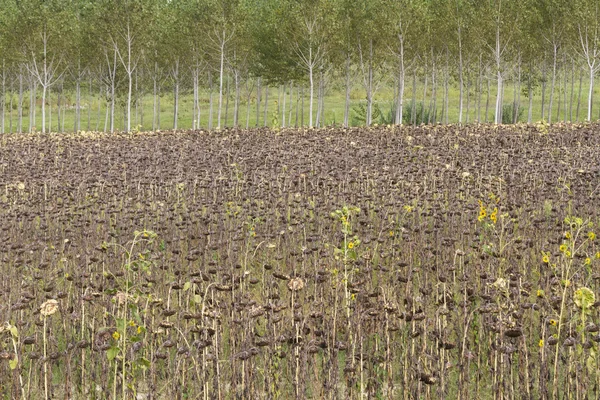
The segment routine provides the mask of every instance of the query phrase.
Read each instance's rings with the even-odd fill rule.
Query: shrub
[[[518,110],[515,109],[516,104],[513,103],[503,104],[502,113],[502,124],[512,124],[514,120],[515,114],[515,110],[517,113],[516,118],[516,122],[521,121],[523,116],[524,111],[524,107],[518,107]]]

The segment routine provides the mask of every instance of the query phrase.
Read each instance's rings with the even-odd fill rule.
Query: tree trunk
[[[46,101],[47,87],[46,85],[42,85],[42,104],[41,108],[42,120],[42,132],[45,133],[46,131]]]
[[[226,77],[226,83],[225,106],[225,113],[224,118],[223,127],[227,127],[228,125],[228,113],[229,109],[230,89],[230,80],[228,74]]]
[[[196,125],[196,129],[199,129],[201,126],[201,116],[202,118],[201,112],[200,99],[200,95],[199,78],[200,72],[197,68],[196,73],[196,83],[195,81],[196,87],[196,116],[197,120]]]
[[[14,91],[14,81],[11,81],[10,86],[10,92],[9,113],[9,133],[12,134],[13,132],[13,111]]]
[[[19,77],[19,85],[18,110],[18,125],[17,129],[18,133],[22,133],[23,131],[23,106],[24,96],[23,81],[23,77],[22,66],[20,66]]]
[[[2,72],[2,81],[0,95],[0,133],[5,134],[5,128],[6,98],[6,72],[4,60],[3,59]]]
[[[569,121],[572,122],[573,120],[573,110],[574,92],[575,84],[574,86],[575,78],[575,63],[573,58],[572,57],[571,72],[571,86],[570,90],[569,111]]]
[[[93,85],[91,71],[88,71],[89,77],[88,101],[87,108],[87,125],[86,130],[89,131],[91,130],[91,108],[93,100],[93,96],[92,92],[93,90],[92,83]]]
[[[67,109],[68,105],[66,100],[66,96],[63,96],[64,100],[61,105],[62,111],[61,115],[60,120],[61,133],[64,133],[66,125],[65,122],[67,111]],[[61,80],[60,85],[60,93],[63,94],[64,92],[64,82],[65,81]]]
[[[318,129],[321,125],[321,121],[322,119],[321,110],[322,90],[322,70],[319,75],[319,80],[318,87],[317,92],[318,90],[317,97],[317,108],[316,121],[315,125]]]
[[[287,122],[288,120],[288,126],[292,127],[292,112],[294,107],[293,106],[293,97],[294,83],[292,80],[290,83],[289,104],[290,102],[288,116]]]
[[[221,116],[222,112],[223,94],[223,88],[224,66],[224,51],[226,39],[226,33],[223,29],[222,35],[222,39],[220,45],[220,55],[219,90],[219,99],[218,108],[217,125],[217,129],[221,129]]]
[[[546,84],[547,78],[546,65],[545,58],[544,58],[542,70],[542,88],[541,109],[541,120],[545,120],[545,104]]]
[[[430,110],[428,118],[428,124],[436,124],[437,104],[437,86],[436,65],[435,60],[433,56],[433,49],[432,51],[432,93],[429,110]]]
[[[134,88],[135,92],[135,98],[134,102],[135,106],[135,113],[133,123],[134,129],[138,130],[139,107],[140,91],[139,93],[138,82],[138,72],[136,68],[135,75],[135,84]]]
[[[300,86],[299,84],[296,88],[296,115],[294,121],[294,127],[297,128],[298,126],[298,117],[300,105]]]
[[[29,130],[30,134],[36,127],[36,111],[37,87],[37,83],[32,75],[31,80],[33,81],[31,82],[30,99],[30,113]]]
[[[11,80],[10,87],[10,91],[9,112],[9,133],[12,134],[13,132],[13,111],[14,91],[14,80]]]
[[[515,94],[516,100],[514,101],[513,112],[514,113],[513,118],[513,124],[516,124],[518,121],[520,107],[521,101],[521,56],[519,53],[518,60],[517,75],[516,90]]]
[[[62,106],[62,101],[61,103],[62,97],[62,83],[61,83],[59,88],[58,95],[56,101],[56,112],[57,116],[56,129],[57,132],[62,132],[61,130],[61,126],[62,118],[61,120],[62,112],[61,108]]]
[[[309,46],[309,60],[308,64],[309,74],[309,89],[310,93],[309,108],[309,128],[313,128],[313,112],[314,90],[314,64],[312,56],[312,46]]]
[[[139,125],[140,129],[146,130],[144,120],[144,104],[143,100],[145,96],[145,85],[142,84],[142,89],[138,91],[137,78],[137,71],[136,73],[136,110],[139,109]],[[142,69],[142,83],[144,78],[143,74],[144,72]]]
[[[246,124],[245,129],[247,130],[249,129],[250,119],[250,108],[251,100],[252,90],[251,88],[247,90],[246,107]],[[247,79],[246,82],[246,86],[248,89],[248,83],[249,79]],[[258,98],[257,100],[258,103]],[[258,97],[258,93],[257,96]]]
[[[99,98],[98,104],[97,117],[95,131],[99,131],[100,127],[101,115],[101,106],[102,102],[101,100],[105,97],[103,94],[103,88],[101,82],[99,84],[99,95],[98,100]],[[104,132],[106,132],[106,124],[105,122]]]
[[[156,118],[157,124],[156,129],[159,130],[161,129],[161,104],[160,106],[161,98],[161,83],[159,80],[157,87],[157,113]]]
[[[192,71],[193,96],[192,113],[192,130],[196,130],[197,128],[197,115],[198,93],[197,69],[193,68]]]
[[[295,120],[294,125],[297,129],[298,127],[299,114],[300,98],[301,88],[299,84],[296,91],[296,97],[295,116]]]
[[[417,119],[416,104],[416,87],[417,73],[416,68],[413,68],[412,92],[411,107],[411,122],[414,127],[416,124]]]
[[[300,117],[301,121],[300,124],[303,128],[304,126],[304,110],[305,112],[304,103],[304,87],[302,87],[301,90],[301,110]]]
[[[287,91],[286,84],[284,81],[283,88],[283,93],[282,112],[282,116],[281,127],[284,128],[286,127],[286,95]]]
[[[114,54],[112,70],[110,70],[110,62],[109,64],[110,84],[110,132],[114,132],[115,128],[115,97],[116,93],[115,86],[116,75],[117,61],[117,51],[115,47]]]
[[[268,126],[268,100],[269,88],[268,84],[266,85],[265,86],[265,95],[264,114],[264,121],[263,126],[266,127]]]
[[[275,102],[276,107],[275,114],[278,122],[278,124],[280,120],[281,108],[281,103],[282,87],[280,84],[277,89],[277,99]],[[272,122],[273,128],[277,127],[273,124],[273,120]]]
[[[48,109],[48,132],[52,132],[52,106],[51,91],[49,87],[48,92],[48,94],[47,94],[49,106]]]
[[[126,132],[130,132],[131,130],[131,113],[132,91],[132,85],[133,81],[132,76],[132,72],[130,69],[127,73],[128,77],[128,91],[126,109]],[[131,67],[130,65],[129,68]]]
[[[344,116],[343,125],[346,129],[349,125],[350,100],[351,90],[350,67],[350,56],[349,51],[346,56],[345,79],[345,95]]]
[[[553,44],[553,61],[551,85],[549,97],[548,121],[550,125],[552,122],[552,117],[553,105],[554,93],[556,81],[557,53],[558,49],[556,44]]]
[[[483,83],[483,71],[481,59],[480,55],[479,62],[477,81],[477,122],[481,124],[481,103]],[[467,114],[467,118],[468,120],[468,116]]]
[[[369,42],[369,63],[368,67],[367,88],[367,104],[366,125],[369,126],[372,124],[372,116],[373,94],[373,42],[372,38]]]
[[[499,63],[497,66],[497,91],[496,102],[495,117],[494,121],[496,125],[502,123],[502,115],[501,117],[502,109],[502,100],[503,82],[503,78],[499,68]]]
[[[153,108],[152,129],[153,131],[157,130],[157,117],[159,113],[158,106],[158,78],[159,80],[158,73],[159,73],[158,68],[158,64],[155,60],[154,66],[153,81]]]
[[[466,83],[466,111],[465,122],[467,125],[470,121],[471,100],[470,88],[472,83],[470,78],[468,77],[467,76]]]
[[[594,84],[595,66],[596,65],[592,64],[589,67],[589,81],[588,102],[588,106],[587,121],[591,121],[592,117],[593,107],[593,90]]]
[[[502,53],[500,39],[500,29],[497,25],[496,34],[496,47],[495,52],[496,64],[497,86],[497,91],[495,113],[495,118],[494,120],[495,124],[500,124],[502,121],[501,117],[502,109],[502,99],[503,83],[503,79],[501,71],[501,55]]]
[[[579,82],[577,99],[576,116],[576,121],[579,121],[580,108],[581,104],[582,84],[583,78],[583,69],[580,69],[579,74]]]
[[[398,35],[399,41],[399,66],[398,87],[397,102],[396,106],[395,125],[401,125],[403,120],[403,111],[404,91],[405,75],[404,52],[404,36],[401,34]]]
[[[449,108],[449,67],[448,62],[449,56],[447,51],[446,56],[445,76],[444,79],[444,108],[443,112],[444,116],[444,123],[447,125],[449,122],[448,110]]]
[[[74,127],[74,132],[79,132],[81,129],[81,77],[80,60],[78,60],[76,83],[76,102],[75,107],[76,107]]]
[[[209,97],[209,108],[208,125],[208,129],[211,130],[213,129],[213,89],[212,74],[209,73],[209,88],[210,92]]]
[[[257,127],[259,126],[260,114],[261,94],[262,90],[261,83],[261,77],[258,77],[257,84],[257,89],[256,110],[256,121],[255,126]]]
[[[178,57],[175,61],[172,73],[174,81],[174,85],[173,88],[174,92],[173,125],[173,130],[177,130],[178,128],[179,101],[179,60]]]
[[[459,108],[458,123],[462,125],[463,117],[463,111],[464,85],[463,66],[462,47],[462,43],[461,28],[459,23],[458,30],[458,43],[459,63],[458,67],[459,83]]]
[[[106,133],[109,127],[110,109],[109,104],[107,104],[105,116],[104,130],[102,130]],[[106,86],[106,95],[109,96],[110,94],[110,89],[108,83]]]
[[[530,124],[532,123],[533,100],[533,85],[531,79],[531,71],[532,69],[530,65],[528,76],[528,84],[527,82],[528,90],[528,99],[529,103],[528,108],[528,116],[527,123]]]
[[[563,89],[564,87],[563,94],[563,112],[564,116],[562,120],[567,121],[568,117],[568,104],[567,100],[568,94],[568,75],[566,58],[566,54],[563,53],[563,75],[564,73],[563,80]]]
[[[490,83],[491,79],[488,74],[487,81],[487,91],[486,96],[485,115],[485,122],[486,124],[489,120],[488,115],[489,117],[489,113],[490,94]]]
[[[239,115],[240,91],[240,82],[239,71],[235,71],[234,77],[235,83],[235,95],[234,106],[233,127],[238,128],[239,123],[238,119]]]
[[[321,69],[320,76],[320,85],[319,106],[320,122],[319,126],[323,128],[326,124],[324,110],[324,106],[325,84],[325,76],[323,70],[324,69]]]
[[[561,97],[562,91],[562,86],[560,76],[558,76],[558,100],[557,104],[556,121],[560,121],[560,115],[561,107],[562,95]]]

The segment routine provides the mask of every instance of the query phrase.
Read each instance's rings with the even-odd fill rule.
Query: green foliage
[[[373,104],[372,116],[373,122],[382,125],[395,124],[396,106],[397,102],[391,102],[388,107],[384,108],[379,103],[375,102]],[[416,125],[434,123],[437,117],[437,111],[432,111],[424,106],[422,102],[415,102],[415,121]],[[362,102],[352,108],[351,121],[352,126],[360,126],[365,125],[367,110],[366,103]],[[403,109],[402,121],[404,125],[411,125],[413,121],[413,111],[412,102],[408,102]]]
[[[515,108],[516,104],[513,103],[503,104],[502,111],[502,124],[512,124],[515,120]],[[516,111],[516,122],[522,122],[523,118],[524,111],[524,107],[520,106]]]
[[[361,102],[352,108],[351,121],[351,126],[363,126],[366,124],[367,116],[367,102]],[[378,103],[373,102],[372,107],[372,120],[377,123],[383,119],[385,119],[384,113],[382,111]]]
[[[409,125],[413,123],[413,115],[416,115],[414,120],[416,125],[425,124],[431,123],[436,121],[437,115],[437,111],[432,112],[429,108],[425,108],[423,102],[416,102],[414,112],[413,109],[413,102],[408,102],[404,108],[403,113],[403,124]]]

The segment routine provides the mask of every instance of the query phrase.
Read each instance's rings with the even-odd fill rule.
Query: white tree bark
[[[61,62],[60,60],[55,63],[55,58],[53,55],[48,61],[48,46],[49,36],[45,28],[41,33],[43,56],[43,61],[42,65],[38,65],[36,54],[32,53],[31,63],[27,65],[28,68],[32,76],[42,87],[42,103],[41,107],[42,117],[42,132],[46,132],[46,97],[48,88],[56,82],[62,76],[61,72],[57,77],[56,70]],[[32,116],[34,121],[31,123],[35,124],[35,98],[33,104],[33,112]]]
[[[350,69],[350,56],[349,51],[346,56],[345,80],[345,95],[344,116],[343,125],[346,129],[349,125],[349,121],[350,101],[351,88]]]
[[[217,123],[217,129],[221,128],[222,107],[223,103],[223,88],[224,78],[225,56],[226,44],[233,38],[234,32],[228,33],[224,27],[219,31],[215,30],[213,37],[212,36],[213,43],[215,43],[219,50],[220,61],[219,70],[219,87],[218,100]]]
[[[281,127],[284,128],[286,127],[286,106],[287,94],[287,90],[286,83],[284,83],[283,86],[283,93],[282,112]]]
[[[172,67],[171,74],[173,78],[174,107],[173,110],[173,128],[174,130],[178,129],[179,102],[179,88],[180,84],[179,75],[179,70],[180,62],[178,57],[174,60],[174,64]]]
[[[256,119],[255,126],[257,127],[259,126],[260,114],[261,95],[262,91],[261,82],[261,77],[258,77],[257,82],[257,86],[256,107]]]
[[[600,70],[600,39],[598,29],[593,29],[591,33],[587,25],[582,29],[581,24],[578,27],[580,43],[582,48],[582,52],[586,61],[588,67],[589,77],[588,104],[587,121],[591,121],[592,117],[593,103],[593,90],[595,74]]]
[[[552,123],[552,117],[553,105],[554,95],[556,80],[557,58],[558,52],[558,45],[556,42],[552,42],[553,52],[553,65],[550,91],[549,98],[548,121],[548,123]]]
[[[325,49],[322,41],[319,35],[320,26],[317,16],[313,16],[312,18],[306,17],[302,22],[302,26],[306,37],[302,37],[302,41],[308,39],[308,48],[303,47],[297,42],[293,42],[293,47],[295,52],[299,58],[302,66],[308,73],[309,83],[309,128],[313,127],[314,77],[315,68],[319,65],[321,65],[325,54]]]
[[[233,126],[238,129],[239,123],[239,114],[240,92],[240,71],[236,68],[234,71],[235,96],[234,103],[234,107]]]
[[[136,38],[136,37],[131,28],[129,19],[126,24],[126,30],[122,35],[125,42],[126,51],[125,56],[119,47],[118,43],[114,37],[112,38],[115,51],[124,68],[127,75],[128,87],[126,109],[126,131],[131,132],[131,107],[133,83],[133,74],[136,70],[139,59],[139,56],[134,59],[133,48]]]
[[[464,88],[463,65],[462,42],[462,29],[460,21],[457,28],[458,48],[458,56],[459,65],[458,63],[459,86],[459,110],[458,121],[461,125],[463,121],[463,108]],[[457,5],[458,8],[458,2]]]
[[[494,54],[496,63],[497,87],[497,92],[495,108],[495,118],[494,120],[495,124],[499,124],[503,121],[501,120],[502,106],[502,95],[503,79],[501,71],[501,53],[500,33],[500,29],[499,24],[496,29],[496,45]]]
[[[111,61],[107,51],[105,51],[105,55],[107,64],[108,78],[108,85],[110,89],[110,100],[109,123],[109,131],[114,133],[115,121],[115,111],[116,81],[117,59],[117,50],[113,48],[113,57]]]
[[[6,71],[4,59],[3,58],[2,69],[2,82],[0,94],[0,133],[5,134],[5,120],[6,106],[5,102],[6,96]],[[12,98],[12,93],[11,96]]]
[[[22,133],[23,129],[23,102],[24,98],[23,79],[23,75],[22,66],[20,66],[19,70],[19,74],[18,78],[19,82],[19,88],[18,107],[17,105],[18,111],[18,122],[17,131],[18,133]]]
[[[396,106],[395,125],[401,125],[403,120],[403,104],[404,100],[405,78],[405,70],[404,47],[404,36],[402,32],[398,33],[399,47],[399,51],[398,55],[399,63],[398,90],[397,102]]]

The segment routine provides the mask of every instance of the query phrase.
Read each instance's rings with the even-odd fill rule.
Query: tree
[[[484,30],[488,48],[490,49],[494,65],[497,84],[497,89],[494,116],[494,121],[497,125],[502,122],[503,93],[505,76],[511,66],[506,61],[506,57],[515,49],[510,47],[513,45],[514,38],[518,36],[527,9],[529,9],[527,0],[518,2],[506,0],[490,0],[482,3],[479,7],[477,17],[480,18],[485,26]]]
[[[213,50],[216,50],[218,57],[219,88],[217,118],[217,130],[221,127],[222,112],[223,104],[223,92],[226,62],[226,57],[229,45],[237,33],[236,24],[238,16],[239,18],[238,9],[240,4],[240,0],[204,0],[204,5],[209,11],[210,18],[207,29],[208,33],[207,36],[212,44]]]
[[[464,123],[465,75],[465,71],[473,58],[479,55],[481,48],[478,38],[480,29],[475,18],[476,0],[435,0],[432,4],[432,9],[430,12],[434,14],[436,27],[435,32],[436,37],[444,38],[444,42],[447,47],[449,54],[456,66],[456,75],[458,83],[459,94],[458,115],[458,124]]]
[[[42,103],[41,107],[42,117],[42,132],[46,132],[46,96],[49,88],[59,80],[65,72],[64,57],[69,35],[72,31],[72,25],[60,21],[71,21],[73,16],[72,9],[67,8],[69,4],[58,0],[49,0],[42,3],[32,0],[24,0],[17,3],[19,19],[18,29],[20,36],[25,38],[24,55],[27,70],[42,88]]]
[[[333,3],[327,0],[296,0],[287,2],[286,7],[282,9],[281,22],[284,27],[287,40],[291,45],[300,66],[307,75],[309,86],[309,127],[313,127],[314,118],[313,114],[315,75],[316,70],[323,70],[328,47],[327,41],[328,33],[327,27],[335,14]]]
[[[570,3],[557,0],[536,0],[535,7],[540,16],[539,21],[538,32],[540,32],[545,44],[549,45],[552,56],[552,75],[549,99],[548,118],[548,122],[552,123],[552,118],[553,104],[557,72],[557,61],[559,57],[559,51],[561,51],[564,44],[564,38],[569,26],[570,21],[567,17],[569,14]]]
[[[126,124],[126,132],[131,131],[131,108],[134,76],[144,51],[147,36],[153,29],[152,23],[164,4],[147,0],[120,0],[116,1],[103,0],[98,3],[98,10],[101,14],[96,16],[102,23],[102,27],[105,32],[107,61],[109,66],[109,70],[114,71],[114,62],[112,69],[108,49],[111,48],[122,66],[127,77]],[[114,83],[114,72],[113,73],[113,85]]]
[[[392,45],[390,51],[397,56],[398,81],[395,115],[394,120],[396,124],[401,124],[403,120],[404,98],[407,54],[412,50],[412,56],[415,56],[417,46],[418,36],[422,34],[422,25],[427,14],[427,5],[421,0],[389,0],[384,8],[390,12],[384,14],[385,20],[384,26],[391,26],[392,42],[397,45]]]
[[[384,71],[388,65],[385,36],[381,35],[379,28],[385,19],[384,17],[386,10],[383,0],[359,0],[354,2],[353,11],[355,17],[352,22],[351,31],[354,34],[358,57],[358,64],[361,72],[363,84],[366,92],[366,125],[370,126],[372,122],[373,107],[374,95],[386,75]]]
[[[597,1],[591,0],[579,0],[577,3],[577,30],[579,41],[581,54],[588,67],[589,75],[588,107],[587,120],[591,122],[592,116],[593,94],[593,90],[595,74],[600,70],[600,6]]]

